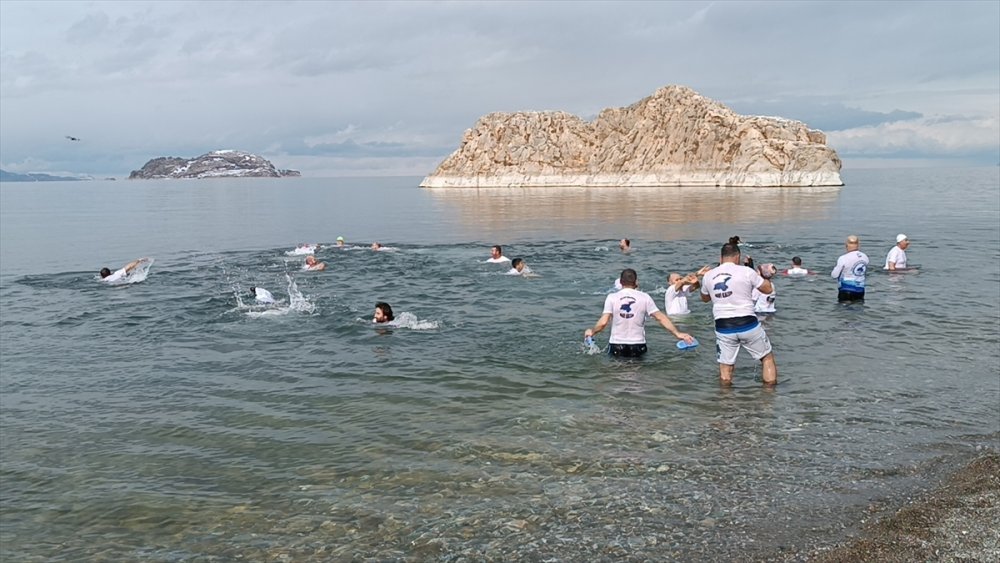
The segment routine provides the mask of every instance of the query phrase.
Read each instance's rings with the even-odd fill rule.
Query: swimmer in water
[[[123,280],[141,264],[149,261],[149,258],[141,258],[130,262],[123,267],[113,272],[109,268],[105,267],[100,270],[100,275],[103,282],[110,283],[118,282]]]
[[[787,269],[783,271],[783,275],[790,276],[801,276],[810,275],[814,273],[802,267],[802,259],[798,256],[792,257],[792,267]]]
[[[317,261],[315,257],[311,255],[306,257],[303,270],[312,271],[321,271],[325,270],[326,266],[325,262],[321,262]]]
[[[375,305],[375,309],[373,319],[374,324],[384,324],[394,320],[394,315],[391,307],[388,303],[382,302],[377,302]]]
[[[276,301],[272,294],[266,289],[258,287],[250,287],[249,290],[250,295],[254,297],[258,304],[274,304]]]
[[[486,261],[489,263],[495,263],[510,262],[510,259],[504,256],[503,257],[502,248],[500,245],[495,245],[491,247],[491,257]]]

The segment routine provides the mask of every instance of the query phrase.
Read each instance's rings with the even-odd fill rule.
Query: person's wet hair
[[[730,236],[728,243],[732,245],[738,246],[741,242],[740,237],[738,236],[732,236],[731,238]]]
[[[802,260],[800,257],[796,256],[792,258],[792,263],[797,266],[801,266]]]
[[[105,278],[111,275],[111,272],[109,268],[105,267],[100,270],[100,274],[101,278]]]
[[[382,302],[378,302],[374,305],[376,309],[381,309],[384,317],[389,321],[394,320],[394,315],[391,307],[388,303]]]
[[[250,287],[249,290],[249,294],[252,296],[256,296],[256,294],[255,287]]]
[[[514,258],[511,262],[511,266],[516,269],[519,264],[523,263],[523,259],[519,258]]]
[[[721,257],[726,258],[735,256],[739,256],[741,252],[737,243],[730,242],[725,244],[721,247]],[[737,239],[739,237],[732,237]]]
[[[637,286],[637,275],[636,271],[630,268],[622,270],[620,277],[620,282],[624,288],[624,286]]]

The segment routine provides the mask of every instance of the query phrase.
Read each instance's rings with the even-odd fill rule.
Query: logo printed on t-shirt
[[[624,318],[631,318],[635,316],[631,309],[632,305],[637,301],[631,297],[624,297],[620,307],[619,317]]]
[[[713,291],[717,291],[714,296],[717,298],[724,298],[728,297],[732,295],[732,291],[729,291],[728,282],[732,276],[728,274],[723,274],[724,276],[723,280],[714,284],[713,287]]]

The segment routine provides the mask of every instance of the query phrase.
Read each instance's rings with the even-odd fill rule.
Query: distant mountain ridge
[[[25,174],[10,172],[0,169],[0,182],[36,182],[59,181],[75,181],[92,180],[92,178],[86,177],[72,177],[58,176],[41,173],[29,173]]]
[[[194,158],[163,157],[151,159],[139,170],[130,172],[129,179],[190,179],[232,177],[275,177],[302,176],[297,170],[278,169],[267,159],[244,151],[228,150],[216,150]]]

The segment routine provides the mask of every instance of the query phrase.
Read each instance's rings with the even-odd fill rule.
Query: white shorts
[[[762,326],[758,324],[753,328],[739,333],[725,334],[716,332],[717,352],[718,363],[728,365],[734,365],[741,346],[747,350],[755,360],[759,360],[773,351],[768,338]]]

